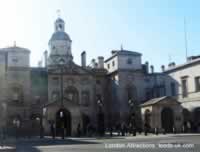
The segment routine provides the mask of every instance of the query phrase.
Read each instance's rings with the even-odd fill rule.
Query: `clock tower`
[[[65,64],[67,64],[73,61],[73,57],[71,51],[71,45],[72,41],[69,36],[65,31],[65,24],[64,20],[63,20],[59,17],[58,17],[55,22],[54,25],[54,32],[51,37],[49,41],[49,47],[50,53],[49,58],[48,65],[54,65],[59,64],[60,59],[61,60],[64,61]]]

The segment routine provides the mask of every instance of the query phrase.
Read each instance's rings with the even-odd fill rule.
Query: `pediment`
[[[85,69],[82,67],[72,62],[72,63],[67,64],[61,67],[60,65],[53,65],[49,67],[48,68],[48,73],[51,74],[62,74],[60,73],[65,74],[80,75],[92,75],[92,71]]]

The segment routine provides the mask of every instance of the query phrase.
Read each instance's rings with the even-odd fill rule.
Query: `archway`
[[[87,133],[88,126],[90,123],[90,119],[88,115],[84,114],[82,114],[82,118],[83,128],[83,134],[86,135]]]
[[[56,134],[58,135],[60,134],[61,136],[62,132],[63,128],[65,132],[65,136],[71,136],[71,115],[69,111],[63,108],[59,110],[56,114]]]
[[[183,124],[184,130],[182,131],[186,132],[191,131],[195,128],[192,127],[194,127],[192,121],[191,113],[188,109],[184,108],[182,111],[183,119]]]
[[[27,132],[30,132],[32,136],[36,136],[40,135],[40,133],[42,125],[42,116],[39,114],[32,114],[30,117],[31,124],[31,128],[28,128],[29,131]]]
[[[71,102],[78,104],[79,102],[79,94],[78,90],[74,87],[72,86],[67,87],[64,91],[64,99]]]
[[[173,131],[174,121],[174,114],[172,109],[170,108],[163,108],[162,113],[161,111],[161,116],[162,128],[165,129],[165,132],[172,132]]]
[[[101,110],[100,112],[98,112],[97,116],[98,122],[98,126],[97,127],[99,135],[102,136],[104,135],[105,128],[104,119],[104,114]]]
[[[147,109],[146,111],[145,109],[144,118],[145,123],[150,129],[151,127],[151,113],[149,109]]]
[[[200,118],[199,120],[200,116],[200,107],[196,108],[195,107],[193,114],[193,118],[195,129],[196,132],[200,132]]]

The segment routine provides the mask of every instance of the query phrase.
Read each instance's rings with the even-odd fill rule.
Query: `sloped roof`
[[[142,107],[153,105],[161,101],[166,99],[170,99],[175,100],[171,97],[167,96],[162,96],[164,97],[155,98],[151,99],[144,103],[139,106],[143,106]],[[178,101],[175,102],[180,103]]]

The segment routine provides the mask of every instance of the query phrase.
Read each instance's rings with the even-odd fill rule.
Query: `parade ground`
[[[119,152],[175,152],[173,151],[182,152],[200,152],[200,134],[168,134],[166,135],[150,135],[146,136],[142,135],[133,136],[129,136],[123,137],[125,136],[102,137],[97,138],[93,137],[87,138],[67,138],[63,140],[59,138],[53,139],[50,137],[46,137],[42,139],[37,138],[25,139],[7,139],[4,144],[4,147],[0,147],[0,151],[10,152],[14,151],[19,152],[91,152],[112,152],[110,151]]]

